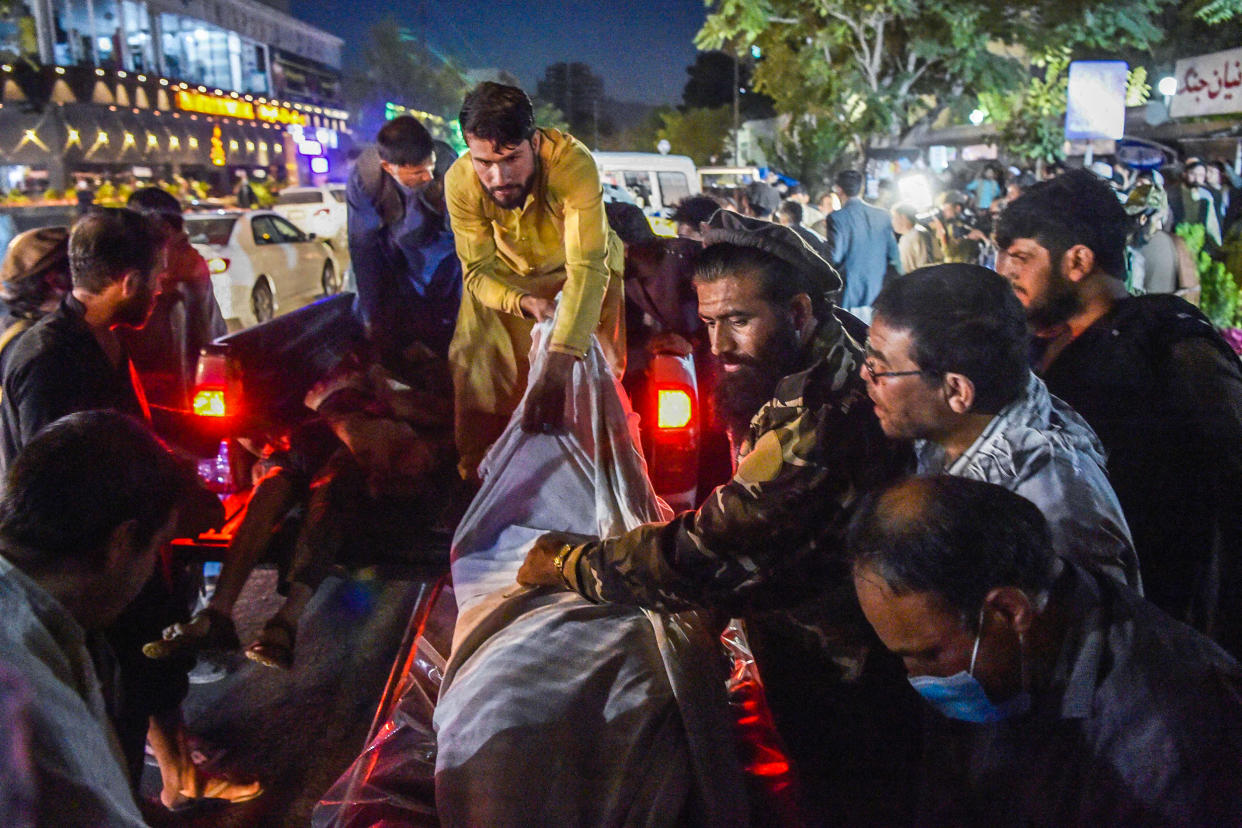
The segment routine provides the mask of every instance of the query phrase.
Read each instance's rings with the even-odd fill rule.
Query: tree
[[[835,128],[824,128],[811,116],[792,120],[779,131],[774,141],[762,143],[762,148],[772,167],[799,180],[810,192],[822,186],[824,182],[830,181],[836,172],[850,165],[849,137]]]
[[[1042,165],[1064,158],[1064,134],[1063,117],[1066,113],[1068,97],[1068,69],[1071,62],[1070,50],[1062,47],[1032,61],[1033,76],[1026,86],[1008,93],[984,93],[979,96],[980,104],[991,119],[1000,126],[1000,143],[1007,154],[1017,159],[1034,163],[1038,171],[1042,171]],[[1140,106],[1147,101],[1150,91],[1145,67],[1138,66],[1129,71],[1127,91],[1127,106]]]
[[[978,92],[1015,89],[1025,79],[1023,55],[1044,53],[1056,46],[1096,48],[1148,45],[1161,34],[1152,18],[1169,0],[1084,0],[1070,4],[1057,0],[750,0],[717,0],[695,41],[700,48],[760,46],[766,59],[755,70],[755,88],[772,96],[778,111],[793,115],[825,115],[832,129],[846,128],[855,137],[857,150],[862,153],[877,139],[900,143],[915,129],[932,124],[945,110],[969,111]]]
[[[698,53],[694,63],[685,69],[689,78],[682,93],[683,109],[710,108],[733,105],[735,58],[725,52],[714,50]],[[775,114],[772,99],[768,96],[754,91],[751,87],[753,67],[749,60],[741,60],[737,65],[739,114],[742,120],[772,118]]]
[[[1242,0],[1208,0],[1195,12],[1198,18],[1210,24],[1218,24],[1226,22],[1237,16],[1242,16]]]
[[[535,123],[540,127],[548,127],[563,131],[569,131],[569,124],[563,113],[555,105],[537,99],[533,102]]]
[[[463,70],[451,59],[434,53],[423,41],[407,35],[395,20],[387,19],[371,27],[369,34],[370,40],[363,71],[345,77],[346,97],[360,110],[357,121],[364,135],[373,136],[383,121],[384,103],[391,102],[450,120],[456,117],[467,88]]]
[[[672,153],[690,156],[698,166],[709,165],[723,157],[731,135],[732,123],[732,106],[722,106],[711,109],[689,109],[685,111],[667,111],[660,114],[662,125],[657,131],[656,140],[665,139],[669,141]]]
[[[584,139],[594,137],[597,145],[599,135],[611,135],[614,130],[604,98],[604,81],[593,73],[588,64],[559,62],[545,68],[544,77],[537,83],[537,98],[559,109],[564,115],[572,133]]]
[[[663,116],[673,111],[670,107],[653,108],[644,118],[620,130],[614,135],[601,138],[599,149],[607,151],[625,151],[652,152],[657,150],[660,130],[664,127]]]

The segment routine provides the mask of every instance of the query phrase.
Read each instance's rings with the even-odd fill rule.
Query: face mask
[[[984,723],[995,722],[1021,715],[1029,710],[1031,702],[1029,693],[1025,688],[1025,669],[1023,691],[1011,699],[999,705],[994,704],[988,697],[982,685],[972,676],[981,637],[984,615],[981,611],[979,632],[974,643],[969,670],[946,677],[928,676],[910,677],[909,681],[913,688],[929,703],[946,717],[974,723]]]

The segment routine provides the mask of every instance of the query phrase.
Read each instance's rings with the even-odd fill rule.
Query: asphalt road
[[[261,779],[267,791],[257,800],[236,806],[207,808],[187,814],[170,815],[161,808],[146,808],[152,825],[246,827],[308,826],[314,805],[360,752],[421,588],[429,588],[429,580],[406,572],[381,578],[329,578],[319,589],[299,627],[294,668],[287,672],[264,667],[237,656],[226,678],[209,684],[193,684],[183,708],[189,729],[198,740],[211,768],[222,775]],[[260,569],[250,578],[238,607],[236,621],[243,644],[252,640],[265,620],[279,606],[274,569]],[[147,767],[142,793],[149,799],[156,797],[160,783],[154,767]]]

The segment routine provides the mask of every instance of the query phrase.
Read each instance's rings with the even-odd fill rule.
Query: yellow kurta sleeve
[[[515,315],[523,315],[519,302],[528,293],[501,276],[501,269],[507,270],[498,258],[492,224],[484,212],[482,199],[487,198],[472,167],[468,156],[463,156],[450,169],[445,179],[446,199],[457,252],[462,264],[464,288],[484,306]]]
[[[591,336],[599,324],[601,309],[609,279],[607,262],[609,230],[603,205],[601,184],[594,159],[583,145],[574,141],[547,171],[550,195],[562,203],[564,214],[564,245],[566,277],[556,323],[548,349],[582,357],[587,353]]]

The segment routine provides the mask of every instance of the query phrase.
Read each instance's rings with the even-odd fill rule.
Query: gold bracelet
[[[567,577],[564,570],[568,558],[575,548],[573,544],[564,544],[553,559],[553,565],[557,572],[564,586],[571,591],[575,591],[573,586]]]

